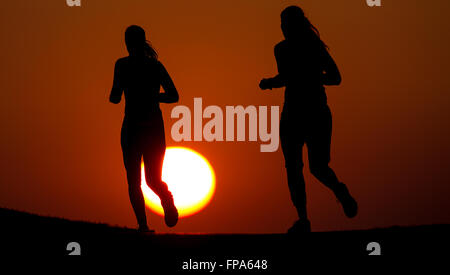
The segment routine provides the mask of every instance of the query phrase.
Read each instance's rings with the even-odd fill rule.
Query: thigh
[[[280,124],[280,138],[281,146],[285,161],[285,167],[294,166],[303,166],[302,156],[302,152],[304,141],[304,136],[302,126],[299,120],[289,119],[281,119]]]
[[[123,125],[121,133],[121,144],[123,156],[124,165],[127,172],[127,177],[129,185],[136,181],[140,181],[140,169],[142,154],[140,147],[139,140],[139,132],[135,129],[127,125]]]
[[[327,105],[315,115],[315,119],[310,124],[308,128],[308,132],[306,136],[306,142],[308,150],[308,157],[310,166],[324,164],[328,165],[330,161],[330,153],[332,130],[332,118],[330,110]]]
[[[147,182],[149,184],[151,180],[161,181],[162,168],[166,147],[164,128],[162,121],[161,122],[153,125],[147,128],[144,136],[145,138],[145,144],[143,147],[143,156],[145,171]]]

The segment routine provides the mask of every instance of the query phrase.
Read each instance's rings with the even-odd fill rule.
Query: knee
[[[304,165],[302,161],[297,159],[286,159],[285,164],[285,166],[288,171],[291,170],[303,170]]]
[[[129,194],[138,194],[142,192],[140,183],[136,182],[128,182],[128,190]]]
[[[128,177],[127,175],[127,180],[129,188],[138,188],[140,185],[140,177],[138,177],[134,175],[129,175]]]
[[[149,183],[148,185],[152,191],[160,197],[166,195],[168,191],[168,187],[166,183],[164,181],[160,180],[161,181],[153,181],[151,185]]]
[[[160,184],[161,180],[161,175],[156,173],[147,173],[146,171],[145,175],[145,179],[146,183],[149,187],[153,189],[153,188],[157,188]]]
[[[287,155],[289,156],[285,156],[284,166],[289,170],[302,170],[303,168],[303,160],[297,156],[293,155]]]
[[[303,163],[301,162],[297,162],[295,163],[287,164],[286,167],[287,183],[291,190],[292,190],[292,188],[296,190],[301,189],[304,184],[303,167]]]
[[[139,189],[141,184],[141,178],[139,173],[132,173],[128,172],[127,174],[127,178],[128,186],[129,190],[132,190]]]
[[[145,175],[145,180],[147,185],[149,186],[152,184],[152,180],[153,176],[152,178],[150,174],[149,176],[149,174],[146,170]]]
[[[310,170],[311,174],[317,178],[321,178],[325,173],[326,175],[326,171],[329,169],[328,164],[310,164]]]

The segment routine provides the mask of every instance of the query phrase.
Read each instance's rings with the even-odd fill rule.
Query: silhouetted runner
[[[326,186],[332,190],[342,205],[346,216],[353,217],[357,214],[357,204],[345,185],[338,180],[333,170],[329,167],[332,126],[332,119],[325,92],[324,85],[339,85],[341,81],[340,73],[326,46],[320,38],[318,31],[305,16],[301,8],[297,6],[290,6],[281,13],[281,26],[285,39],[276,45],[274,51],[279,74],[272,78],[260,80],[260,89],[268,89],[285,87],[285,100],[280,122],[280,139],[286,167],[288,183],[293,203],[297,210],[299,219],[288,231],[288,233],[309,232],[311,228],[307,215],[305,185],[303,174],[302,148],[305,142],[307,146],[310,170],[313,175]]]
[[[163,161],[166,149],[163,117],[159,106],[159,102],[168,103],[173,103],[178,101],[179,96],[171,78],[162,64],[158,61],[156,52],[146,39],[145,32],[141,27],[133,25],[128,27],[125,33],[125,42],[130,56],[118,59],[115,65],[113,85],[110,96],[110,102],[117,104],[121,101],[122,93],[125,93],[125,113],[121,133],[121,142],[124,164],[126,169],[130,200],[139,226],[139,231],[148,232],[154,232],[148,228],[145,210],[145,202],[141,188],[141,163],[142,157],[144,162],[146,181],[149,186],[159,197],[164,210],[166,224],[170,227],[175,226],[178,220],[178,212],[174,204],[173,197],[166,184],[161,178]],[[164,87],[164,93],[160,93],[160,86]]]

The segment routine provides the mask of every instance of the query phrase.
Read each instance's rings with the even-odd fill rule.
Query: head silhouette
[[[135,25],[131,25],[126,29],[125,34],[125,41],[127,49],[130,55],[134,56],[145,55],[157,59],[157,53],[151,45],[146,39],[145,31],[142,27]]]
[[[290,6],[282,11],[281,16],[281,28],[286,40],[291,41],[301,41],[306,43],[315,42],[319,42],[325,47],[327,47],[320,38],[319,31],[311,24],[309,20],[305,15],[303,11],[300,7],[296,6]]]

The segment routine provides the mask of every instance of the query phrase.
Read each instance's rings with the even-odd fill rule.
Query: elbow
[[[342,79],[340,75],[339,74],[336,78],[335,84],[333,85],[340,85],[342,81]]]
[[[324,85],[331,86],[337,86],[341,84],[342,80],[340,75],[337,75],[333,77],[327,76],[325,76],[325,78],[323,82]]]
[[[179,95],[177,91],[173,91],[175,92],[171,93],[170,98],[169,96],[170,99],[168,103],[177,103],[179,100]]]
[[[179,97],[177,96],[175,96],[171,98],[164,103],[177,103],[179,101]]]
[[[341,84],[342,80],[340,72],[337,70],[336,69],[335,78],[334,76],[334,81],[333,85],[337,85],[336,86]]]
[[[112,96],[110,96],[109,101],[110,102],[114,104],[116,104],[120,103],[121,98],[120,100],[120,98],[116,98]]]
[[[180,100],[179,99],[178,93],[172,94],[170,95],[166,93],[162,93],[160,94],[159,95],[158,102],[163,103],[169,104],[172,103],[176,103]]]
[[[116,104],[120,103],[122,95],[122,90],[113,87],[113,88],[110,93],[109,100],[111,103]]]

